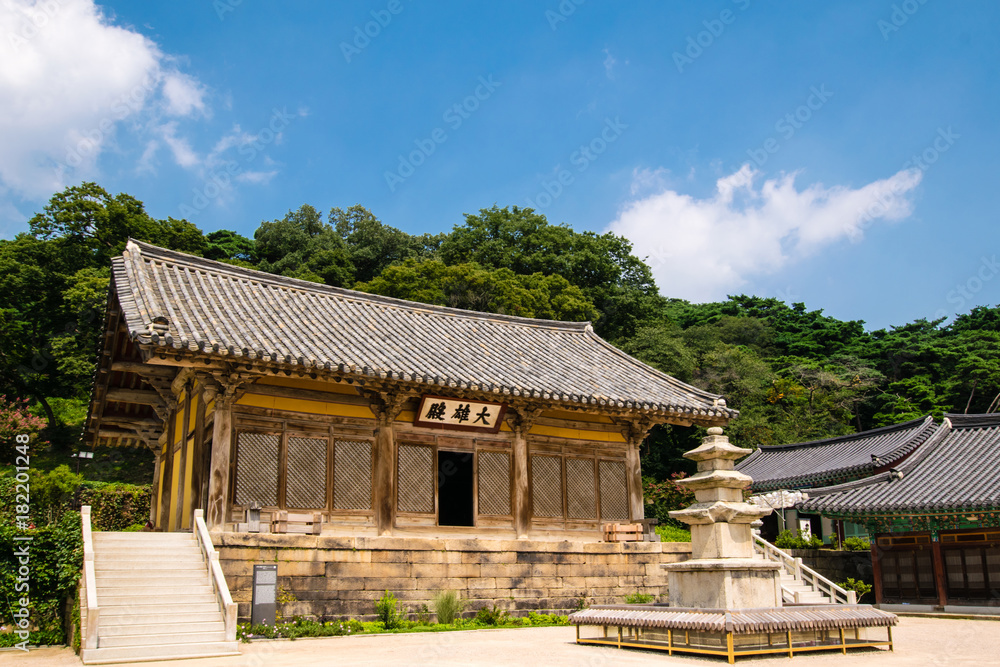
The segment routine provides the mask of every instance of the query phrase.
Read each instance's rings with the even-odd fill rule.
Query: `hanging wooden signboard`
[[[477,401],[430,395],[422,395],[414,425],[422,427],[493,433],[497,433],[500,429],[503,417],[507,407],[506,403],[497,403]]]

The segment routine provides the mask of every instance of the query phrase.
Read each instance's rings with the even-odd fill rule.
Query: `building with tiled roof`
[[[588,323],[545,321],[420,304],[273,275],[131,241],[114,261],[106,328],[87,425],[87,439],[97,445],[146,445],[158,453],[154,524],[164,531],[188,527],[192,509],[203,507],[211,528],[235,530],[247,523],[247,510],[259,507],[264,524],[282,511],[299,510],[321,513],[326,530],[340,524],[381,535],[451,523],[518,537],[534,531],[597,531],[600,521],[642,518],[641,482],[637,447],[652,424],[723,425],[736,414],[720,397],[692,387],[637,361],[599,338]],[[445,518],[439,467],[454,451],[473,452],[472,463],[462,463],[461,511]]]
[[[921,447],[894,468],[860,480],[810,490],[810,499],[799,504],[799,509],[866,525],[873,538],[876,592],[879,602],[950,608],[956,606],[1000,606],[1000,466],[1000,414],[981,415],[948,415]]]

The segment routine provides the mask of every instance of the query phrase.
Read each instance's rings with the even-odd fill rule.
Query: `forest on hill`
[[[695,304],[670,297],[671,285],[656,286],[649,267],[622,236],[575,231],[567,224],[553,224],[531,209],[491,206],[455,222],[451,231],[414,236],[383,223],[361,205],[322,211],[305,204],[280,219],[261,222],[251,238],[226,229],[205,233],[187,220],[152,218],[139,200],[127,194],[112,195],[92,182],[58,192],[29,222],[29,230],[0,243],[0,393],[5,397],[0,416],[17,414],[16,401],[26,399],[31,413],[46,423],[41,433],[53,460],[63,461],[77,447],[88,403],[110,277],[110,259],[121,253],[129,237],[191,254],[315,282],[428,303],[528,317],[593,322],[597,333],[631,355],[690,384],[721,394],[742,414],[726,430],[735,444],[752,447],[840,435],[933,414],[994,411],[1000,401],[1000,307],[977,307],[950,322],[921,320],[868,332],[861,321],[842,321],[797,303],[737,294],[722,302]],[[693,428],[656,427],[641,452],[644,473],[659,480],[690,467],[680,456],[700,434]],[[15,428],[12,416],[0,431]]]

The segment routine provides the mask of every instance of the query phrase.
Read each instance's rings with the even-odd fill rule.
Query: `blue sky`
[[[994,2],[764,2],[757,0],[694,2],[507,1],[490,3],[393,1],[261,3],[232,0],[162,3],[5,0],[0,8],[0,230],[9,239],[58,189],[87,179],[140,198],[154,217],[186,217],[207,232],[226,227],[250,235],[258,225],[306,202],[324,210],[361,203],[386,223],[412,233],[448,231],[469,213],[494,204],[528,206],[577,229],[626,234],[652,266],[662,293],[701,302],[743,292],[802,302],[843,319],[864,319],[871,329],[1000,303],[997,224],[1000,207],[1000,103],[1000,5]]]

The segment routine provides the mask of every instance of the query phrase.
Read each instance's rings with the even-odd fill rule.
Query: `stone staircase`
[[[97,532],[93,535],[93,570],[99,614],[96,626],[96,647],[83,647],[80,657],[85,664],[114,663],[231,655],[239,654],[234,636],[227,639],[226,615],[211,581],[211,562],[207,563],[201,547],[194,533],[133,533]],[[82,606],[82,629],[87,630],[86,602]]]
[[[803,564],[801,558],[795,558],[754,533],[754,558],[774,561],[783,565],[780,573],[783,602],[787,604],[857,604],[856,593],[844,589]]]

